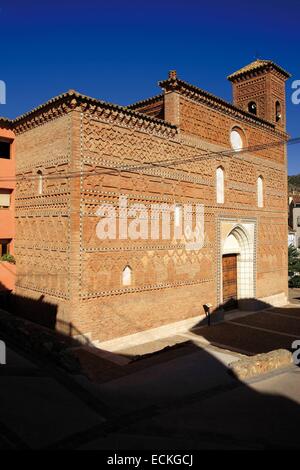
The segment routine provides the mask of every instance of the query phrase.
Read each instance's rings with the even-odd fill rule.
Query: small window
[[[175,227],[179,227],[181,223],[182,215],[182,207],[180,205],[176,205],[174,211],[174,223]]]
[[[300,217],[297,217],[297,226],[300,227]]]
[[[11,240],[9,239],[0,239],[0,256],[6,255],[10,253],[10,246]]]
[[[257,203],[258,207],[263,207],[263,179],[260,175],[257,180]]]
[[[39,170],[37,173],[38,177],[38,193],[40,196],[43,192],[43,176],[42,171]]]
[[[233,150],[237,152],[242,150],[244,146],[244,136],[243,132],[240,128],[236,127],[235,127],[231,130],[230,137],[230,142],[233,149]]]
[[[279,101],[276,101],[275,106],[275,110],[276,122],[279,122],[280,121],[282,116],[281,111],[281,105]]]
[[[0,189],[0,209],[7,208],[11,207],[10,206],[11,194],[11,190],[5,189]]]
[[[248,112],[252,114],[257,115],[257,106],[255,102],[253,101],[252,101],[248,103]]]
[[[0,140],[0,158],[6,159],[10,159],[11,149],[11,143],[8,141],[4,140]]]
[[[222,167],[218,167],[216,171],[216,193],[217,203],[224,203],[224,171]]]
[[[130,286],[132,282],[132,269],[128,266],[126,266],[123,271],[122,276],[122,282],[123,286]]]

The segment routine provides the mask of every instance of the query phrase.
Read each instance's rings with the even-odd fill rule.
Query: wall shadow
[[[67,322],[57,318],[58,305],[44,300],[44,294],[36,299],[18,295],[4,288],[0,281],[0,337],[4,339],[33,356],[38,355],[38,359],[45,363],[54,364],[72,373],[80,373],[81,369],[79,361],[71,352],[72,349],[90,345],[90,341],[71,322]]]
[[[37,299],[24,296],[18,295],[6,289],[1,290],[1,281],[0,284],[0,308],[13,315],[17,318],[23,319],[32,322],[32,328],[36,325],[43,326],[49,335],[51,330],[53,337],[66,339],[67,338],[74,344],[82,345],[83,344],[91,344],[88,338],[84,336],[80,330],[74,326],[72,322],[67,322],[57,318],[58,306],[54,303],[45,301],[45,296],[42,295]],[[80,337],[80,342],[75,338]]]
[[[10,293],[5,296],[4,302],[4,306],[0,302],[0,308],[3,308],[15,315],[51,329],[55,329],[56,325],[57,317],[57,306],[52,303],[44,301],[44,295],[42,295],[37,299],[33,299],[29,297],[23,296],[18,295],[14,293]]]

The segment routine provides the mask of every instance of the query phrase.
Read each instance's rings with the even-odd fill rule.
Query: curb
[[[289,350],[282,349],[272,351],[241,359],[233,363],[229,364],[229,373],[235,376],[238,380],[254,377],[268,372],[274,370],[291,365],[293,362],[292,354]]]

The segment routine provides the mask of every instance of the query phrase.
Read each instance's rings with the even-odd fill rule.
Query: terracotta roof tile
[[[0,116],[0,126],[10,127],[13,121],[10,119]]]
[[[176,89],[180,92],[187,90],[191,91],[195,95],[203,98],[214,103],[218,104],[225,109],[230,110],[235,113],[239,115],[249,119],[254,122],[265,125],[275,130],[275,125],[269,121],[268,121],[241,109],[219,97],[185,81],[176,77],[177,78],[169,78],[165,80],[157,82],[160,87],[165,90],[169,88],[174,90]]]
[[[56,96],[47,101],[33,109],[19,116],[10,122],[17,124],[25,119],[38,112],[43,110],[48,107],[58,102],[63,101],[67,99],[75,98],[79,100],[84,102],[103,106],[120,112],[127,113],[140,119],[142,114],[128,107],[118,105],[94,98],[88,96],[71,89],[66,92]],[[171,128],[176,129],[176,126],[164,120],[153,117],[146,115],[142,115],[144,120],[152,121],[152,122]]]
[[[272,61],[270,60],[269,60],[258,59],[247,65],[235,72],[228,76],[228,80],[233,80],[249,72],[262,70],[268,67],[273,68],[281,73],[287,78],[291,76],[289,73],[279,66]]]
[[[157,95],[156,95],[146,99],[140,100],[132,104],[126,106],[126,108],[130,109],[134,109],[137,107],[141,107],[145,105],[150,104],[154,102],[163,100],[164,96],[163,94],[159,94]]]

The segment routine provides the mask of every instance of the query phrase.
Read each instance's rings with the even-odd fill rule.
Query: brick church
[[[15,136],[15,148],[17,181],[15,198],[16,236],[14,246],[17,270],[15,293],[22,298],[30,298],[39,305],[54,305],[56,327],[73,335],[84,335],[92,340],[101,342],[172,324],[191,324],[203,316],[203,304],[211,304],[212,311],[223,305],[242,308],[255,308],[259,301],[269,304],[286,304],[287,298],[287,180],[285,82],[290,75],[270,60],[257,60],[227,77],[233,87],[233,105],[183,80],[173,70],[167,79],[159,82],[160,92],[157,96],[126,106],[119,106],[86,96],[71,90],[54,98],[11,122]],[[187,250],[182,240],[165,239],[161,236],[155,239],[100,239],[96,234],[99,217],[96,210],[102,203],[118,207],[120,195],[126,195],[130,204],[140,203],[147,207],[152,203],[182,205],[202,203],[204,207],[204,244],[197,250]]]

